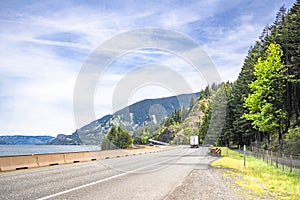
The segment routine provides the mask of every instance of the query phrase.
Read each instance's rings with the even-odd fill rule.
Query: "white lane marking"
[[[146,168],[163,163],[168,161],[178,159],[176,158],[171,158],[169,159],[161,161],[163,162],[154,163],[150,165],[145,166],[131,171],[126,172],[116,175],[109,177],[93,182],[83,185],[73,188],[60,192],[44,197],[37,199],[38,200],[44,200],[48,199],[61,195],[77,190],[84,188],[100,183],[113,179],[129,174],[130,174],[143,169]],[[184,153],[181,155],[177,157],[180,157],[185,154]]]
[[[123,173],[121,174],[120,174],[113,176],[103,179],[93,182],[83,185],[73,188],[57,193],[44,197],[37,199],[40,200],[44,200],[64,194],[77,190],[87,187],[103,182],[119,177],[123,176],[127,173]]]

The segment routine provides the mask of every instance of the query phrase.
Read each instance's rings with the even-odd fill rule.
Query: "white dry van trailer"
[[[191,148],[198,148],[199,146],[199,141],[198,136],[190,136],[190,144]]]

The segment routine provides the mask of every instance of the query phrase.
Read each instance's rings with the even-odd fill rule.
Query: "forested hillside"
[[[223,89],[227,96],[226,115],[224,125],[217,143],[221,145],[236,145],[240,144],[253,145],[260,145],[265,148],[279,150],[288,151],[296,154],[300,154],[300,58],[300,1],[297,0],[293,7],[288,11],[282,6],[276,16],[274,24],[266,26],[258,40],[249,51],[237,80],[233,83],[229,83],[223,84]],[[218,123],[218,121],[211,120],[211,111],[208,110],[199,131],[200,137],[208,133],[208,127]]]
[[[85,144],[96,145],[101,144],[103,138],[107,133],[113,126],[118,127],[122,127],[126,129],[131,132],[133,132],[142,128],[142,130],[151,130],[151,135],[155,132],[154,130],[160,125],[164,118],[171,116],[174,111],[179,110],[182,106],[187,108],[190,104],[190,100],[193,96],[194,100],[198,97],[199,93],[193,94],[184,94],[176,96],[167,97],[155,99],[146,99],[133,104],[120,110],[116,112],[112,115],[107,115],[88,124],[75,131],[73,134],[69,135],[60,134],[53,140],[48,143],[51,144],[61,144],[76,145]]]
[[[133,133],[134,143],[137,144],[147,144],[149,138],[157,140],[164,142],[168,142],[172,144],[185,144],[189,143],[188,136],[197,132],[199,125],[199,116],[200,114],[198,110],[198,102],[194,96],[190,96],[190,102],[188,106],[184,106],[180,107],[173,112],[170,117],[163,119],[160,124],[155,125],[141,128],[137,130]]]

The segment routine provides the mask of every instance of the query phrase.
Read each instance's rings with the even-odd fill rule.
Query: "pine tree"
[[[230,147],[230,141],[233,134],[233,108],[231,104],[232,94],[232,86],[234,85],[228,82],[224,85],[224,86],[226,94],[226,117],[224,126],[222,131],[220,140],[219,144],[222,146],[225,146]]]
[[[284,132],[287,132],[287,128],[291,126],[300,125],[300,121],[299,117],[300,111],[300,58],[300,22],[300,1],[298,0],[296,2],[289,12],[282,17],[283,19],[279,25],[277,25],[277,29],[273,32],[273,36],[275,41],[282,46],[283,54],[283,59],[284,63],[287,67],[286,76],[287,77],[286,90],[284,101],[285,110],[288,112],[288,119],[286,128]]]
[[[229,100],[229,108],[231,109],[232,119],[232,129],[230,138],[233,143],[241,145],[244,144],[249,145],[251,141],[256,141],[254,140],[260,141],[261,139],[255,130],[252,128],[251,121],[240,117],[247,111],[244,105],[244,101],[245,97],[247,97],[250,92],[250,90],[248,86],[251,82],[255,80],[253,73],[254,64],[256,63],[258,58],[262,55],[261,50],[262,52],[262,47],[260,42],[256,42],[255,46],[249,50],[248,55],[245,60],[244,64],[236,82],[232,85],[232,94]]]

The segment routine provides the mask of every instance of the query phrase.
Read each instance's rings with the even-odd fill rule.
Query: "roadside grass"
[[[243,196],[249,199],[275,199],[298,200],[300,199],[300,171],[298,168],[296,171],[294,168],[292,173],[289,172],[289,168],[285,166],[285,170],[283,172],[281,164],[277,169],[274,165],[271,166],[263,161],[251,156],[247,156],[246,163],[246,167],[244,167],[244,160],[243,155],[228,149],[222,147],[222,158],[217,160],[211,164],[211,166],[224,169],[223,175],[233,181],[233,187],[235,187],[235,191],[238,195],[238,193],[242,192]]]

